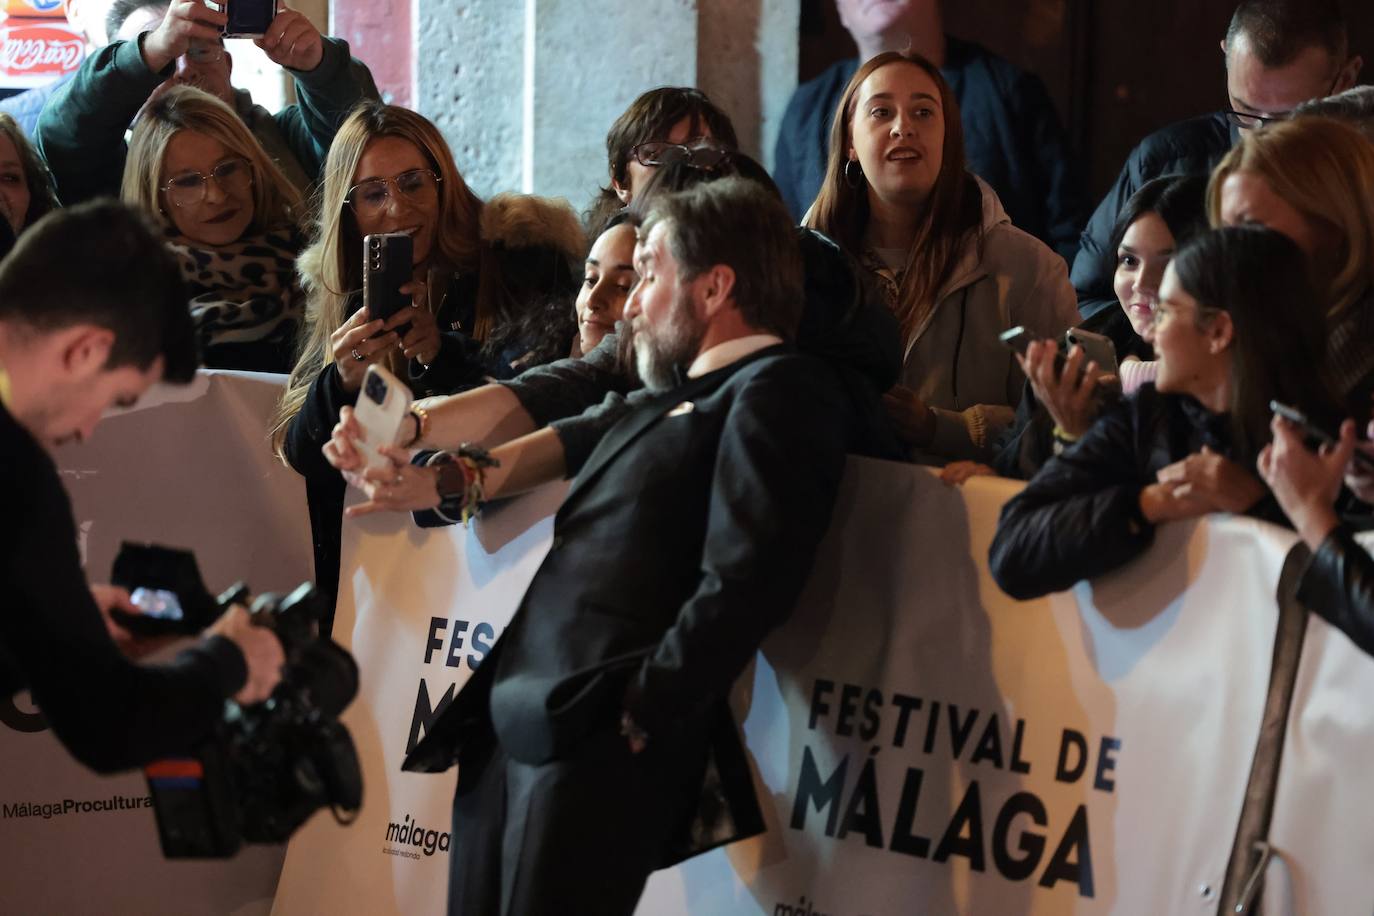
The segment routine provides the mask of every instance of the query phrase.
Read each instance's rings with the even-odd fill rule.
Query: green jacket
[[[127,152],[125,132],[152,92],[174,72],[175,64],[153,73],[143,61],[139,40],[116,41],[90,56],[72,78],[49,99],[38,119],[35,142],[53,174],[60,200],[68,206],[99,196],[118,196]],[[340,125],[360,102],[380,97],[367,66],[350,57],[346,41],[325,37],[321,63],[310,72],[292,71],[298,102],[274,114],[253,103],[247,91],[236,90],[236,110],[270,156],[304,195],[317,179],[329,147]]]

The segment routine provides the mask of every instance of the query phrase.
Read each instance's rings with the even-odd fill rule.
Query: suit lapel
[[[565,506],[626,447],[671,411],[717,385],[731,373],[718,371],[688,381],[684,384],[642,405],[618,423],[606,434],[575,479],[563,501]]]

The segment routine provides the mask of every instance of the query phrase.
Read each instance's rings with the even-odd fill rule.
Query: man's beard
[[[677,371],[687,368],[697,355],[705,332],[705,325],[695,317],[688,294],[681,290],[677,293],[666,327],[655,327],[641,321],[634,329],[632,342],[637,372],[647,389],[654,391],[666,391],[680,384],[681,380]]]

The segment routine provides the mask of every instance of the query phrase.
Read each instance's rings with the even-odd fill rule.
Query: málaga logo
[[[388,854],[419,859],[421,851],[425,857],[433,856],[436,851],[446,853],[450,850],[451,836],[449,832],[425,828],[413,822],[410,815],[406,814],[401,823],[390,822],[387,826],[385,841],[393,847],[382,850]]]

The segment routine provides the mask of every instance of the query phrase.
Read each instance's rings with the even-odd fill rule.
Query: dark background
[[[1236,0],[944,0],[946,32],[978,43],[1042,77],[1087,167],[1094,204],[1114,180],[1131,148],[1149,132],[1174,121],[1226,107],[1224,64],[1220,44]],[[800,80],[810,79],[834,61],[856,55],[855,45],[840,23],[833,0],[802,0]],[[1343,5],[1351,27],[1351,49],[1367,60],[1360,82],[1374,81],[1374,1],[1346,0]]]

